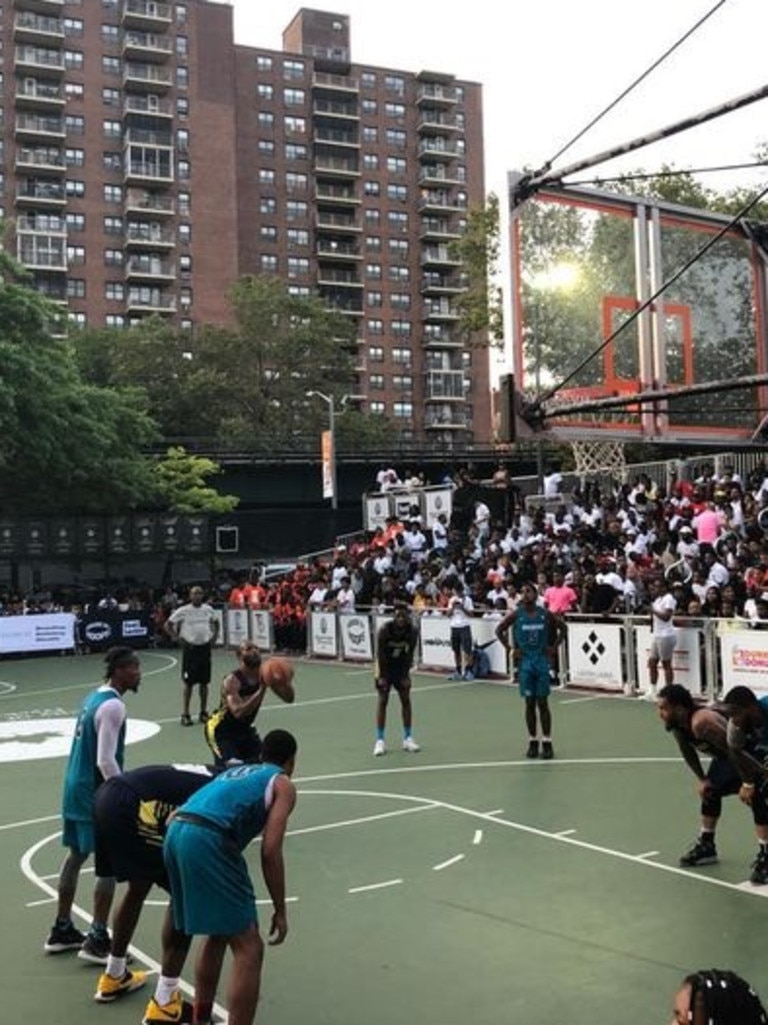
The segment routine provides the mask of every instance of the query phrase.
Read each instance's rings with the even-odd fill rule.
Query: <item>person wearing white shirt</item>
[[[470,614],[474,611],[474,606],[470,597],[464,594],[461,585],[454,585],[448,603],[448,612],[450,619],[450,636],[455,665],[455,671],[448,677],[452,680],[464,679],[469,680],[473,679],[472,666],[473,659],[472,655],[473,645]]]
[[[447,518],[445,514],[441,512],[432,524],[432,549],[439,551],[446,549],[448,544],[448,533]]]
[[[672,661],[677,636],[673,618],[676,608],[675,597],[670,593],[665,577],[659,577],[650,582],[652,637],[648,661],[649,679],[649,689],[645,696],[652,700],[656,699],[660,662],[663,670],[665,685],[673,684],[674,672]]]

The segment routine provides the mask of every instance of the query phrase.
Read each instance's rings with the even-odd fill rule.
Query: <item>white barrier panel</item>
[[[624,691],[624,675],[622,665],[622,627],[617,624],[597,622],[584,623],[568,621],[567,640],[569,675],[568,683],[572,685],[611,690]]]
[[[421,651],[421,665],[425,668],[454,669],[455,665],[450,639],[450,621],[448,617],[426,615],[420,619]],[[470,622],[474,643],[482,644],[494,638],[498,621],[477,619]],[[500,642],[496,641],[485,649],[491,663],[491,671],[504,676],[508,675],[505,650]]]
[[[75,615],[71,613],[50,613],[37,615],[8,616],[0,618],[0,653],[15,653],[73,649],[75,645],[74,635]]]
[[[365,529],[370,532],[374,532],[378,527],[385,528],[387,519],[390,514],[390,504],[387,495],[382,494],[366,498],[365,503]]]
[[[702,693],[702,673],[701,658],[703,637],[700,631],[692,627],[683,628],[676,628],[676,644],[672,661],[675,682],[683,685],[693,694],[698,695]],[[652,632],[649,626],[635,626],[635,648],[637,655],[637,677],[640,692],[647,690],[648,680],[648,672],[647,665],[651,642]],[[664,686],[663,669],[659,667],[659,686]]]
[[[342,659],[365,661],[369,662],[373,660],[373,650],[370,621],[368,616],[347,613],[339,615],[338,620],[339,635]]]
[[[215,646],[220,647],[224,646],[226,642],[225,634],[224,613],[224,609],[213,609],[214,616],[218,623],[218,631]]]
[[[768,632],[757,630],[735,630],[729,629],[718,633],[718,637],[721,659],[723,694],[736,684],[745,685],[761,696],[768,693]]]
[[[338,657],[338,639],[336,613],[314,610],[309,614],[309,655],[324,657]]]
[[[231,647],[237,647],[244,641],[249,639],[249,614],[247,609],[234,609],[228,608],[225,613],[226,621],[226,632],[227,644]]]
[[[260,651],[271,651],[273,647],[272,614],[266,610],[259,610],[255,609],[250,611],[250,636]]]
[[[445,514],[448,521],[450,521],[452,510],[452,497],[453,493],[451,487],[447,487],[443,489],[431,490],[427,490],[423,492],[424,509],[424,522],[425,526],[431,529],[439,514]]]

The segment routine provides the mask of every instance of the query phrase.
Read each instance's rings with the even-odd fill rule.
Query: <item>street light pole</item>
[[[315,390],[305,392],[306,398],[318,397],[328,405],[330,450],[328,454],[330,485],[331,508],[335,511],[338,507],[337,480],[335,427],[335,406],[333,397]]]

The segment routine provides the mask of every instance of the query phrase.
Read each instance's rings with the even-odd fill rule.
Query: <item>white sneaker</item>
[[[420,751],[420,747],[416,741],[412,737],[408,737],[404,738],[403,742],[402,747],[404,751],[414,753]]]
[[[374,746],[373,752],[374,756],[381,756],[386,754],[386,747],[385,743],[383,739],[377,739]]]

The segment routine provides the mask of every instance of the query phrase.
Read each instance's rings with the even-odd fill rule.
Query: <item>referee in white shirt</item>
[[[182,645],[182,706],[181,725],[192,726],[193,722],[190,713],[190,705],[193,686],[199,687],[200,706],[199,723],[205,723],[208,719],[208,690],[211,678],[212,646],[218,637],[219,621],[213,608],[203,601],[203,588],[194,585],[189,592],[190,602],[180,606],[169,616],[164,628],[170,638]]]

